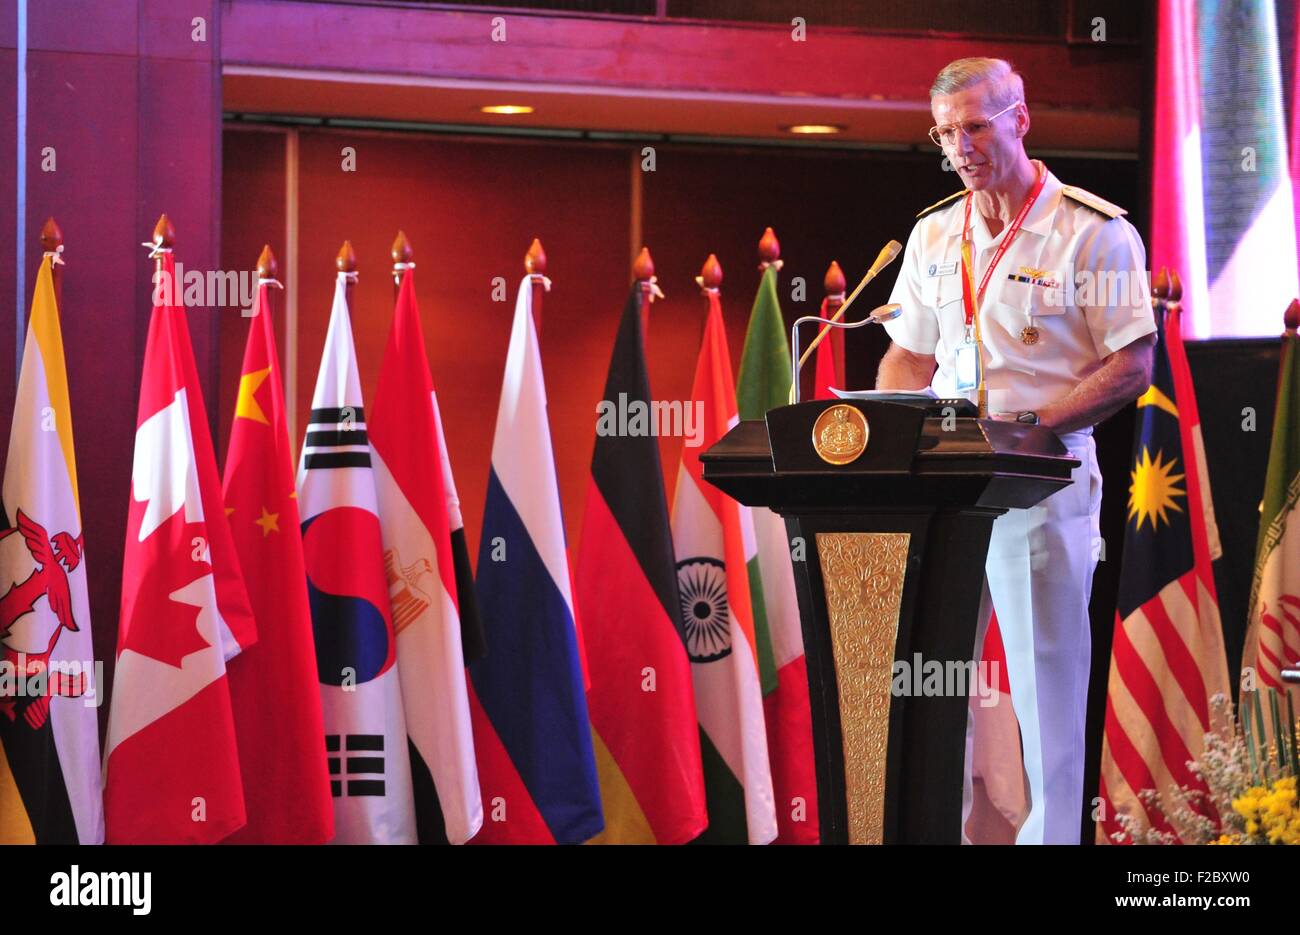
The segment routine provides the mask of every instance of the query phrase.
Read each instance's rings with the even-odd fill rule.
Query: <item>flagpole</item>
[[[655,298],[663,298],[663,294],[657,285],[657,279],[653,261],[647,247],[643,246],[633,265],[633,274],[641,292],[641,321],[643,346],[648,342],[648,326],[649,308]]]
[[[544,292],[548,290],[550,282],[545,275],[547,266],[547,260],[546,255],[538,238],[534,238],[526,254],[524,262],[526,271],[531,277],[532,288],[531,305],[535,331],[540,342],[542,303]]]
[[[264,245],[263,249],[259,255],[256,266],[259,290],[274,282],[278,282],[278,263],[268,243]],[[272,301],[272,292],[268,289],[266,295],[266,312],[272,315],[272,326],[274,322],[274,309]]]
[[[1169,269],[1165,265],[1156,276],[1152,284],[1152,307],[1158,322],[1163,328],[1171,287],[1171,283]]]
[[[151,293],[158,295],[158,286],[164,270],[164,254],[173,252],[175,240],[175,229],[167,215],[163,213],[159,218],[152,233],[151,241],[144,245],[152,248],[149,256],[155,262]],[[178,304],[177,283],[168,283],[165,294],[169,298],[165,305]]]
[[[407,271],[415,265],[412,260],[413,254],[413,248],[403,230],[399,229],[391,247],[390,254],[393,261],[394,297],[396,299]]]
[[[63,235],[61,229],[51,216],[45,223],[40,234],[40,242],[44,255],[51,257],[51,274],[56,303],[56,307],[62,313],[62,269]]]
[[[336,268],[338,272],[348,274],[345,283],[345,300],[350,316],[352,312],[357,270],[356,254],[349,240],[345,240],[342,245],[336,257]]]
[[[705,296],[713,293],[720,293],[720,287],[723,276],[720,264],[715,255],[711,252],[702,267],[700,275],[694,278]]]

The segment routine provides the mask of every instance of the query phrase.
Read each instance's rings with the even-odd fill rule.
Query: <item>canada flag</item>
[[[123,585],[115,677],[109,717],[105,771],[105,818],[107,843],[215,843],[245,824],[245,810],[225,663],[256,640],[253,619],[227,522],[211,439],[183,308],[155,303],[148,333],[139,402],[123,571]],[[172,253],[161,255],[161,276],[175,276]]]

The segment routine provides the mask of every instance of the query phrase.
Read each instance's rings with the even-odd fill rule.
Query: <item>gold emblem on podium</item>
[[[823,460],[834,465],[842,465],[850,463],[860,456],[866,447],[869,435],[868,425],[861,411],[851,405],[838,404],[823,411],[814,424],[812,438],[814,449]]]

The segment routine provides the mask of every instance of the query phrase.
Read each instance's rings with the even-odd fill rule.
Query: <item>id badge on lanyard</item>
[[[955,389],[961,393],[975,391],[980,384],[982,362],[980,350],[975,334],[974,327],[973,249],[969,238],[964,238],[961,246],[962,254],[961,267],[964,309],[966,318],[963,341],[957,346],[955,353]]]
[[[957,391],[963,393],[976,390],[980,383],[981,357],[978,346],[974,339],[972,329],[967,328],[964,341],[957,346],[955,356],[955,387]]]
[[[955,349],[955,385],[959,392],[976,391],[982,384],[982,357],[980,346],[978,315],[991,275],[1016,237],[1027,215],[1043,188],[1046,178],[1045,167],[1040,166],[1036,181],[1017,215],[1010,225],[984,274],[977,290],[974,280],[974,262],[970,220],[973,193],[968,193],[966,198],[962,245],[962,280],[965,327],[963,342]]]

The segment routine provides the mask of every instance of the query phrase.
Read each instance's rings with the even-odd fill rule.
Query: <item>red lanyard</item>
[[[1036,181],[1027,198],[1005,234],[981,280],[978,291],[972,299],[970,287],[973,283],[973,267],[973,249],[963,249],[963,291],[965,323],[968,327],[973,324],[976,307],[980,306],[992,274],[1017,235],[1023,223],[1045,184],[1046,172],[1045,167],[1039,173]],[[970,230],[971,205],[974,193],[967,194],[964,211],[963,246],[971,245]]]

